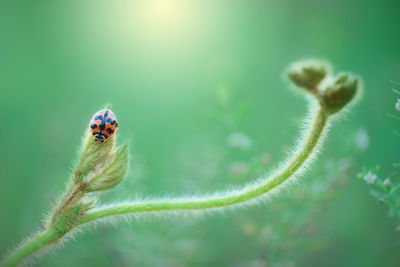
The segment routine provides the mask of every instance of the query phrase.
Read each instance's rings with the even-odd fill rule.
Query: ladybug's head
[[[94,138],[97,143],[103,143],[107,138],[107,137],[104,133],[100,132],[94,132],[93,134]]]

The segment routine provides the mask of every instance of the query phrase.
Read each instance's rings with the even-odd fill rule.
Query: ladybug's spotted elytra
[[[89,126],[95,141],[98,143],[102,143],[114,134],[118,126],[118,123],[115,114],[110,110],[106,109],[96,112],[90,122]]]

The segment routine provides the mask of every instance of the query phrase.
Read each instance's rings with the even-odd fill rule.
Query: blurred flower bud
[[[342,73],[337,76],[333,83],[328,84],[326,88],[322,94],[322,98],[323,104],[327,110],[330,115],[336,113],[353,100],[357,92],[359,85],[359,79],[347,73]]]
[[[395,104],[395,109],[398,111],[400,111],[400,98],[398,98],[396,103]]]
[[[383,183],[383,184],[385,187],[389,187],[391,184],[391,182],[389,178],[386,178]]]
[[[236,148],[247,149],[251,148],[252,144],[252,141],[250,137],[245,134],[241,132],[233,132],[235,133],[231,133],[228,137],[228,144],[232,147]]]
[[[356,132],[354,140],[356,148],[360,150],[361,151],[363,151],[367,149],[370,143],[370,138],[366,129],[362,128],[361,128]]]
[[[260,158],[260,161],[262,165],[267,166],[270,164],[271,160],[271,155],[268,153],[263,153]]]
[[[304,61],[296,62],[289,67],[287,74],[289,79],[296,85],[308,91],[313,92],[317,92],[317,87],[326,76],[328,72],[329,68],[326,64],[319,60],[306,60]]]
[[[233,163],[229,165],[228,170],[230,175],[235,176],[243,176],[247,174],[248,174],[249,170],[247,164],[243,162],[233,162]]]
[[[373,184],[377,178],[377,175],[373,173],[370,171],[367,173],[366,173],[363,177],[365,181],[369,184]]]

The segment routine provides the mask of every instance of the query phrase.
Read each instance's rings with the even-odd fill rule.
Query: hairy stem
[[[262,197],[272,190],[277,188],[291,177],[296,174],[312,155],[322,138],[325,129],[327,125],[329,115],[323,107],[321,105],[314,116],[311,127],[304,138],[297,151],[294,152],[292,157],[275,173],[271,177],[267,177],[255,184],[250,186],[246,186],[234,192],[217,194],[209,197],[186,198],[164,199],[153,201],[130,202],[94,209],[80,216],[74,225],[64,231],[57,231],[57,228],[52,226],[44,231],[37,234],[32,238],[26,241],[23,245],[18,248],[7,258],[3,261],[2,266],[14,266],[38,250],[62,238],[67,232],[80,225],[106,217],[111,216],[133,213],[181,210],[200,210],[223,207],[243,203]]]
[[[283,167],[270,177],[264,179],[255,185],[244,187],[243,189],[229,193],[223,193],[208,197],[189,198],[163,199],[155,201],[129,202],[96,209],[85,214],[79,219],[78,224],[83,224],[91,221],[110,216],[133,213],[179,210],[198,210],[215,208],[228,206],[241,203],[261,197],[265,194],[274,189],[286,181],[298,171],[312,154],[321,139],[328,120],[328,116],[324,109],[320,108],[317,112],[311,129],[298,150],[287,162]]]
[[[115,139],[112,135],[106,142],[99,144],[93,138],[91,130],[86,131],[83,141],[79,160],[73,172],[70,186],[61,201],[56,207],[43,229],[22,244],[3,261],[2,266],[15,266],[37,251],[63,240],[63,237],[76,227],[104,218],[118,215],[144,213],[153,213],[173,211],[189,211],[215,209],[243,204],[252,204],[259,199],[268,197],[272,192],[283,188],[284,184],[294,178],[316,153],[318,146],[321,142],[330,117],[347,107],[357,98],[361,89],[360,79],[349,73],[340,73],[334,78],[326,80],[331,75],[329,66],[320,60],[306,60],[292,64],[287,73],[289,80],[299,87],[315,101],[317,109],[313,108],[307,118],[311,123],[306,125],[307,132],[301,138],[296,149],[285,163],[281,165],[273,174],[258,181],[241,187],[234,191],[217,192],[212,195],[160,199],[156,200],[136,201],[94,208],[94,199],[87,199],[87,194],[91,192],[101,192],[113,188],[125,178],[129,163],[128,143],[115,149]],[[324,79],[328,83],[321,83]]]
[[[43,232],[39,232],[34,235],[31,239],[29,239],[12,254],[2,262],[2,266],[6,267],[10,266],[14,266],[21,262],[21,261],[40,249],[48,245],[56,240],[60,237],[60,233],[54,228],[50,228]]]

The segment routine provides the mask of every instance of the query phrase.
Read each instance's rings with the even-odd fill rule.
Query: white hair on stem
[[[45,252],[52,251],[83,229],[88,223],[95,224],[102,221],[107,221],[114,225],[121,217],[127,220],[132,217],[139,221],[160,217],[172,219],[181,216],[194,216],[202,218],[206,215],[215,213],[222,214],[226,211],[237,210],[263,203],[280,194],[282,190],[296,183],[298,179],[308,169],[320,150],[331,120],[337,118],[359,98],[361,85],[360,79],[348,73],[341,73],[334,78],[330,73],[330,68],[326,63],[313,60],[300,62],[291,66],[287,72],[289,80],[302,89],[310,103],[305,120],[302,125],[300,138],[298,138],[295,146],[288,154],[287,158],[272,173],[241,187],[231,188],[219,192],[179,197],[145,198],[135,198],[135,200],[101,206],[96,205],[96,199],[102,192],[118,185],[126,175],[129,163],[128,143],[116,148],[114,135],[102,144],[95,143],[89,131],[85,133],[77,163],[72,172],[71,179],[64,195],[50,213],[43,228],[31,237],[25,240],[2,261],[2,266],[14,266],[22,262],[30,261],[33,255],[41,255]]]
[[[97,219],[108,220],[104,217],[113,217],[116,215],[122,215],[126,216],[133,215],[134,218],[153,217],[169,217],[178,215],[189,216],[200,216],[212,213],[246,207],[263,203],[278,195],[283,189],[295,183],[297,179],[307,170],[318,153],[325,135],[327,131],[329,122],[327,118],[320,118],[323,114],[323,110],[316,104],[314,99],[314,102],[310,101],[309,113],[306,117],[302,125],[302,133],[294,149],[290,153],[292,156],[282,162],[276,170],[272,171],[270,175],[259,179],[244,186],[208,194],[195,196],[171,197],[139,199],[132,201],[111,204],[99,207],[88,212],[87,216],[84,215],[82,219],[79,223],[82,224]],[[285,175],[285,169],[290,168],[300,157],[303,162],[293,170],[293,172],[270,189],[260,190],[280,176]],[[311,149],[306,158],[302,158],[302,154],[310,142],[313,143]],[[317,135],[314,134],[317,127]],[[245,196],[242,200],[240,196]]]

